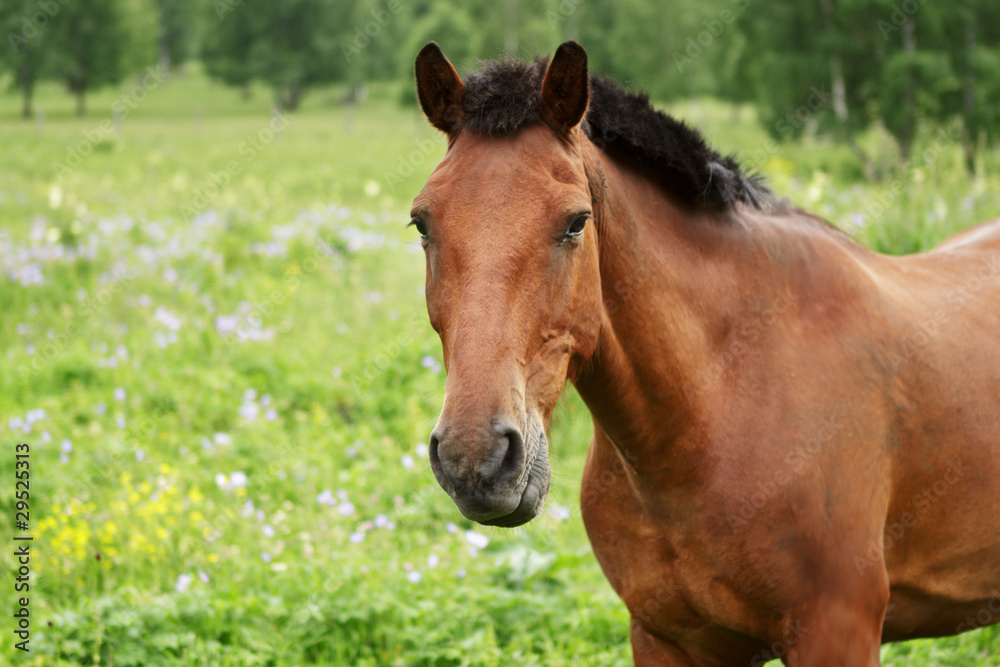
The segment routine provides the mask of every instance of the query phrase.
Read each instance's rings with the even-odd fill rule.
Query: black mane
[[[741,202],[760,209],[773,201],[771,193],[754,175],[743,173],[734,157],[721,155],[709,147],[699,133],[682,122],[652,108],[646,94],[628,92],[609,79],[591,76],[589,104],[582,128],[593,142],[609,153],[625,157],[646,166],[659,177],[665,188],[686,204],[722,210]],[[462,129],[491,136],[510,136],[524,126],[539,119],[541,88],[548,60],[538,59],[532,63],[504,59],[485,63],[479,71],[469,74],[466,80]]]

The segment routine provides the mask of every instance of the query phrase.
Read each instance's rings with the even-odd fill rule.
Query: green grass
[[[19,121],[16,97],[0,96],[0,314],[0,433],[5,444],[0,473],[13,486],[13,442],[31,443],[32,653],[14,652],[9,630],[0,633],[2,661],[29,665],[411,665],[630,665],[627,614],[602,576],[589,547],[578,512],[579,479],[591,430],[586,410],[571,389],[557,412],[551,434],[554,481],[549,506],[570,511],[563,521],[552,511],[517,531],[481,528],[461,518],[417,450],[436,420],[443,389],[439,342],[427,322],[422,297],[423,259],[406,224],[409,202],[445,149],[415,108],[399,108],[400,87],[375,87],[370,101],[351,111],[335,104],[338,90],[314,92],[274,139],[261,134],[272,120],[265,90],[244,102],[237,91],[210,86],[196,72],[157,86],[113,129],[112,105],[125,99],[132,86],[91,96],[86,119],[72,117],[73,100],[49,85],[37,93],[45,124]],[[775,190],[855,232],[864,243],[887,252],[926,249],[952,232],[1000,213],[1000,178],[989,155],[978,179],[965,175],[954,143],[941,146],[932,165],[920,160],[867,184],[848,150],[814,141],[782,146],[760,163]],[[883,649],[885,665],[1000,665],[1000,633],[989,628],[954,638],[908,643]],[[727,151],[754,151],[767,143],[751,112],[704,100],[674,106]],[[6,489],[0,499],[0,526],[10,535],[15,507]],[[490,539],[485,549],[472,548],[468,530]],[[895,192],[884,214],[869,207]],[[11,430],[31,413],[30,432]],[[57,179],[75,149],[80,159]]]

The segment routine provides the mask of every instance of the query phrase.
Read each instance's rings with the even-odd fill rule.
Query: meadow
[[[440,408],[444,380],[439,343],[423,308],[423,257],[408,218],[409,203],[445,150],[443,141],[395,85],[373,86],[368,100],[350,108],[338,103],[336,90],[315,91],[294,115],[274,115],[264,89],[245,101],[238,91],[213,86],[195,69],[184,75],[93,95],[86,119],[72,117],[73,101],[56,87],[42,86],[36,102],[45,117],[22,122],[16,96],[0,96],[0,477],[0,524],[6,537],[14,534],[14,444],[30,444],[31,652],[16,651],[11,614],[0,629],[0,662],[15,665],[629,665],[628,617],[592,556],[579,515],[580,474],[591,434],[588,412],[569,386],[550,430],[553,487],[543,517],[515,531],[481,527],[463,519],[429,472],[425,443]],[[891,141],[874,131],[860,139],[879,172],[871,181],[849,149],[817,139],[772,145],[752,110],[701,99],[666,106],[705,131],[715,147],[744,154],[780,195],[833,221],[870,247],[895,254],[926,249],[957,230],[1000,214],[1000,161],[987,153],[974,177],[965,173],[954,129],[925,128],[913,159],[901,166]],[[1000,630],[989,628],[954,637],[883,647],[883,665],[1000,666]],[[5,579],[15,567],[12,547],[3,548]],[[5,580],[4,609],[13,609],[15,595]]]

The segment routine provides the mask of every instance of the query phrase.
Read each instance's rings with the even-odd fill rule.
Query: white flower
[[[275,532],[272,526],[265,524],[262,529],[265,536],[271,538],[275,536]]]
[[[124,401],[126,398],[126,392],[123,388],[119,387],[114,390],[113,395],[114,398],[119,401]]]
[[[272,558],[270,554],[266,552],[262,552],[261,557],[264,562],[271,562]]]
[[[415,570],[408,572],[407,577],[408,581],[415,584],[420,582],[422,578],[422,574],[418,571]]]
[[[349,516],[353,514],[355,510],[354,505],[349,501],[343,501],[338,507],[338,512],[343,516]]]
[[[406,453],[401,460],[402,464],[405,469],[412,469],[415,464],[414,458],[410,455]]]
[[[324,489],[317,497],[317,501],[322,504],[329,505],[335,505],[336,501],[335,497],[329,489]]]
[[[349,537],[349,541],[356,544],[362,542],[365,538],[365,533],[356,531],[352,533]]]
[[[435,554],[429,554],[427,561],[427,566],[432,569],[437,567],[439,565],[440,561],[439,557]]]
[[[489,543],[489,539],[487,536],[472,530],[467,530],[465,534],[467,541],[474,547],[481,549],[485,548]]]
[[[178,331],[181,327],[181,321],[178,316],[160,305],[154,312],[154,319],[164,327],[171,331]]]
[[[373,525],[378,528],[383,528],[387,526],[389,522],[385,514],[380,514],[375,517]]]
[[[557,520],[562,521],[570,518],[570,510],[566,506],[555,504],[549,508],[549,514]]]
[[[226,490],[230,488],[228,476],[223,473],[217,473],[215,476],[215,481],[219,488]]]
[[[199,579],[204,583],[209,583],[210,579],[208,575],[203,571],[199,571],[198,574]]]
[[[73,451],[73,446],[70,440],[64,439],[61,443],[61,450],[66,453]]]
[[[418,457],[423,458],[427,457],[429,452],[427,444],[422,442],[415,445],[415,452]]]
[[[235,315],[220,315],[215,318],[215,325],[217,330],[220,335],[225,336],[236,331],[239,328],[240,320],[239,316]]]
[[[214,443],[221,446],[228,445],[232,443],[232,438],[229,434],[222,432],[218,432],[214,434],[213,439]]]
[[[448,533],[453,533],[451,534],[457,533],[458,529],[457,525],[452,522],[448,522],[446,525],[446,529]]]
[[[457,569],[456,576],[461,579],[466,577],[466,570],[463,568]]]
[[[252,421],[256,420],[259,414],[259,407],[257,403],[253,402],[244,402],[239,409],[239,415],[248,421]]]
[[[185,573],[178,576],[175,586],[176,590],[181,593],[184,593],[193,581],[193,577],[189,574]]]
[[[242,471],[236,471],[231,474],[230,479],[230,483],[232,488],[242,488],[246,486],[248,481],[247,476]]]
[[[135,457],[138,462],[142,462],[144,459],[144,451],[141,449],[137,449],[135,453]]]

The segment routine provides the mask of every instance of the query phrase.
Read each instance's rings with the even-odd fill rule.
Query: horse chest
[[[582,515],[594,552],[609,582],[630,611],[633,621],[658,634],[672,635],[684,629],[701,625],[703,621],[688,602],[690,578],[699,574],[687,570],[676,548],[671,529],[650,517],[635,495],[623,469],[612,462],[602,463],[591,455],[585,468],[582,491]]]

